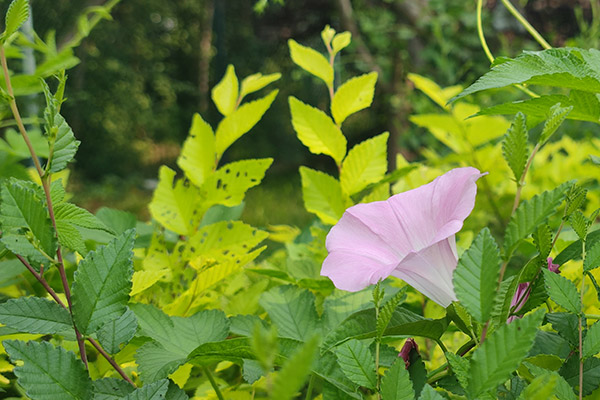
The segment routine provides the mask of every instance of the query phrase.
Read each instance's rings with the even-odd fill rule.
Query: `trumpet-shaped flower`
[[[388,200],[356,205],[347,209],[343,216],[328,234],[326,244],[328,255],[322,266],[321,275],[329,277],[337,288],[349,291],[358,291],[391,275],[400,278],[441,306],[446,307],[456,298],[451,277],[457,264],[455,234],[462,228],[464,219],[470,214],[474,206],[477,188],[475,183],[483,174],[475,168],[467,167],[455,169],[418,188],[392,196]]]

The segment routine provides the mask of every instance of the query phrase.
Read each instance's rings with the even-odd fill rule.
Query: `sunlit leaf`
[[[180,155],[177,160],[178,166],[184,171],[186,175],[195,185],[200,186],[216,167],[215,136],[209,124],[204,121],[200,115],[196,113],[193,117],[192,125],[188,136],[183,145]]]
[[[291,39],[288,42],[291,57],[293,62],[308,72],[320,78],[329,86],[333,84],[333,69],[332,67],[324,56],[312,48],[304,46]]]
[[[212,88],[211,97],[220,113],[226,116],[231,114],[236,108],[238,96],[238,79],[235,73],[234,65],[228,65],[225,75],[219,83]]]
[[[348,194],[352,195],[359,192],[369,184],[379,182],[385,175],[387,168],[387,144],[389,133],[384,131],[384,133],[364,141],[358,144],[351,149],[343,162],[340,177],[340,181],[343,191]]]
[[[337,124],[341,125],[348,116],[357,112],[370,106],[373,100],[376,82],[378,75],[375,71],[371,73],[352,78],[348,80],[337,89],[331,103],[331,112]]]

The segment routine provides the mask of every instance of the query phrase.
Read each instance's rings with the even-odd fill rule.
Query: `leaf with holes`
[[[513,173],[517,182],[519,182],[523,174],[528,157],[529,159],[528,137],[528,133],[525,116],[521,113],[517,113],[514,120],[504,138],[502,145],[502,149],[503,155],[506,161]]]
[[[364,141],[352,148],[343,162],[340,177],[340,181],[342,189],[345,193],[352,195],[361,191],[370,184],[378,182],[384,177],[387,169],[387,143],[389,136],[389,132],[384,133]]]
[[[184,143],[180,154],[177,160],[177,164],[184,172],[187,178],[197,186],[201,186],[204,181],[210,176],[216,166],[215,136],[210,125],[204,121],[200,115],[196,113],[193,117],[192,124],[189,134]]]
[[[341,184],[333,177],[325,173],[302,166],[300,171],[304,204],[307,211],[311,212],[317,215],[324,223],[333,225],[339,220],[346,209],[352,205],[350,198],[342,192]]]
[[[376,82],[378,75],[375,71],[348,80],[338,88],[331,102],[331,114],[339,127],[348,116],[366,108],[370,107],[373,100]]]
[[[14,368],[14,372],[17,377],[19,385],[23,387],[30,398],[38,400],[77,399],[92,399],[92,383],[84,365],[74,354],[61,347],[57,347],[47,342],[40,343],[32,341],[25,342],[14,340],[5,340],[2,344],[12,361],[22,360],[23,364]]]
[[[312,48],[304,46],[291,39],[288,42],[291,57],[293,62],[305,70],[321,79],[329,86],[333,85],[333,81],[334,75],[332,67],[324,56]]]
[[[238,83],[238,79],[236,75],[234,66],[230,64],[227,68],[225,74],[220,82],[213,87],[211,94],[212,99],[220,113],[225,116],[231,114],[235,109],[237,104],[239,84]]]
[[[375,362],[368,346],[359,340],[352,339],[336,348],[336,353],[340,367],[344,373],[350,380],[359,385],[370,389],[374,389],[376,385],[376,381]]]
[[[12,299],[0,304],[0,322],[6,326],[15,329],[20,332],[24,332],[34,334],[52,334],[69,330],[73,328],[71,317],[68,311],[55,302],[44,298],[34,297],[20,297],[22,298]]]
[[[75,273],[71,292],[73,303],[72,311],[74,320],[78,329],[84,334],[91,334],[97,331],[99,327],[119,317],[125,312],[131,289],[131,279],[133,272],[133,245],[135,238],[135,230],[128,230],[105,246],[101,246],[95,251],[90,252],[80,263]]]

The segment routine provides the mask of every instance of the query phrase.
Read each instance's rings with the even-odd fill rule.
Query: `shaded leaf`
[[[585,338],[583,342],[583,348],[582,357],[587,358],[596,355],[600,352],[600,321],[596,321],[587,331]]]
[[[12,299],[0,304],[0,323],[19,331],[35,334],[52,334],[67,331],[73,328],[71,317],[68,311],[55,302],[44,298],[34,297],[20,297],[22,298]]]
[[[275,377],[271,394],[271,398],[285,400],[295,398],[296,393],[300,390],[311,370],[312,364],[316,357],[316,352],[319,340],[319,336],[315,336],[295,352],[283,365]]]
[[[375,362],[368,346],[361,341],[352,339],[344,343],[336,348],[336,353],[340,367],[346,376],[352,381],[358,385],[372,389],[375,389],[376,383]]]
[[[111,354],[115,354],[119,352],[122,344],[127,344],[133,337],[137,329],[137,319],[134,313],[128,308],[122,316],[114,320],[107,323],[100,328],[97,333],[98,340],[104,349]]]

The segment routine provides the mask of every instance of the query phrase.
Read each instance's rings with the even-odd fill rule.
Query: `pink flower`
[[[412,338],[408,338],[405,342],[403,346],[398,355],[400,357],[404,360],[405,363],[405,367],[407,370],[410,366],[410,354],[413,349],[418,352],[418,346],[414,339]]]
[[[553,263],[553,259],[552,257],[548,257],[547,260],[548,265],[548,269],[552,272],[554,272],[558,274],[560,274],[560,269],[559,271],[560,266],[559,264],[555,264]]]
[[[391,275],[400,278],[441,306],[446,307],[456,299],[453,288],[452,275],[457,263],[455,235],[463,226],[463,222],[473,209],[477,188],[475,182],[483,175],[476,168],[468,167],[455,169],[418,188],[392,196],[388,200],[356,205],[347,209],[338,223],[332,228],[327,237],[326,246],[329,253],[322,266],[321,275],[329,277],[337,288],[349,291],[358,291]]]

